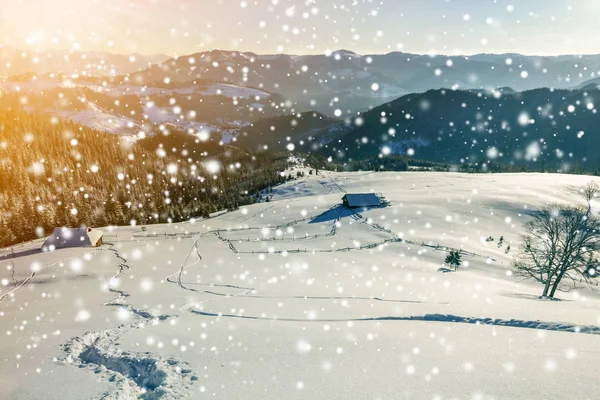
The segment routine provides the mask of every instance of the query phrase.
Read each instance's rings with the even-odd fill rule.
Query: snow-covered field
[[[0,250],[0,335],[0,398],[5,399],[173,399],[177,398],[258,399],[598,399],[596,371],[600,353],[600,298],[589,289],[564,293],[560,302],[539,301],[540,287],[513,277],[510,266],[522,229],[532,210],[551,202],[579,201],[572,191],[591,178],[580,176],[528,174],[482,175],[421,172],[397,173],[325,173],[276,187],[272,202],[252,205],[211,219],[181,224],[106,229],[105,244],[99,249],[69,249],[39,254],[40,241],[14,248],[15,258],[6,258],[11,250]],[[390,206],[353,213],[339,206],[344,192],[382,192]],[[468,265],[455,272],[440,272],[446,254],[442,247],[464,248]],[[16,272],[13,280],[10,268],[13,260]]]

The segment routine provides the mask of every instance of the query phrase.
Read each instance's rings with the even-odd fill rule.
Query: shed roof
[[[349,207],[362,207],[377,206],[381,205],[381,200],[376,194],[372,193],[366,193],[362,194],[346,194],[343,199]]]
[[[67,228],[64,227],[60,228],[55,228],[52,234],[45,241],[42,246],[42,251],[53,251],[54,249],[70,247],[95,247],[100,244],[104,232],[90,228]]]

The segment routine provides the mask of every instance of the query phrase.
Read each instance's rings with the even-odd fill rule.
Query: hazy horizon
[[[600,8],[600,0],[581,0],[574,4],[561,0],[533,0],[517,2],[506,0],[405,0],[401,1],[341,0],[334,3],[315,0],[216,0],[212,1],[178,0],[136,0],[125,3],[117,0],[94,1],[86,3],[75,0],[61,0],[41,4],[34,0],[20,0],[4,5],[0,12],[0,44],[24,50],[77,49],[88,51],[106,51],[119,54],[149,54],[182,55],[217,49],[253,52],[259,54],[323,54],[329,50],[348,49],[360,54],[383,54],[395,51],[417,54],[467,55],[516,53],[541,56],[598,54],[596,21]]]
[[[302,56],[308,56],[329,55],[341,51],[347,51],[362,56],[385,55],[395,53],[437,57],[470,57],[480,55],[519,55],[527,57],[557,57],[570,56],[574,57],[593,56],[600,56],[600,51],[593,53],[561,53],[545,55],[546,54],[524,53],[511,51],[505,52],[490,52],[468,53],[457,54],[439,53],[423,53],[395,50],[384,52],[373,52],[361,53],[349,48],[340,48],[334,49],[324,52],[307,52],[303,53],[289,52],[259,52],[242,49],[220,48],[209,48],[202,50],[186,53],[171,55],[164,52],[149,53],[137,52],[133,53],[119,52],[109,50],[95,49],[81,49],[56,48],[52,49],[36,49],[30,50],[36,53],[40,53],[52,51],[62,52],[99,53],[103,53],[127,56],[131,55],[152,56],[163,56],[171,58],[183,57],[188,55],[200,53],[206,53],[214,51],[248,53],[253,53],[259,55],[277,55]],[[10,48],[20,51],[27,52],[27,49],[8,46],[0,45],[0,51],[4,48]]]

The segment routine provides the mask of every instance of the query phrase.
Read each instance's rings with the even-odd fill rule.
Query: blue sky
[[[470,54],[482,52],[493,53],[515,52],[544,55],[600,53],[600,0],[287,0],[55,0],[51,1],[29,0],[0,0],[0,44],[22,48],[80,48],[86,50],[105,50],[124,53],[164,53],[169,55],[184,54],[217,48],[244,50],[262,53],[320,53],[330,50],[345,48],[361,53],[381,53],[398,50],[419,53]]]

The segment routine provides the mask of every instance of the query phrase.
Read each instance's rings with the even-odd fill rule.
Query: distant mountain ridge
[[[326,55],[292,55],[282,54],[264,55],[248,52],[213,50],[170,59],[133,75],[139,82],[160,80],[185,81],[192,79],[206,79],[256,87],[281,95],[297,104],[298,109],[315,110],[332,116],[337,109],[345,115],[369,109],[409,93],[421,92],[442,87],[460,89],[490,89],[509,86],[518,92],[542,87],[561,88],[570,88],[596,77],[600,67],[600,55],[530,56],[515,54],[478,54],[470,56],[421,55],[398,52],[383,54],[360,55],[348,50],[339,50]]]
[[[50,51],[22,50],[6,46],[0,48],[0,76],[7,77],[24,74],[36,74],[59,73],[70,75],[75,74],[91,76],[98,76],[128,74],[167,60],[168,56],[161,54],[152,55],[132,54],[116,54],[100,51],[48,50]]]
[[[305,55],[273,54],[258,54],[250,52],[215,50],[172,58],[162,55],[121,55],[99,52],[56,51],[47,53],[23,53],[15,49],[0,48],[0,76],[10,76],[30,72],[37,73],[58,72],[92,76],[115,75],[129,75],[135,84],[142,85],[157,82],[188,82],[201,79],[257,88],[273,93],[279,93],[289,101],[288,108],[294,107],[298,111],[317,111],[330,116],[350,116],[354,113],[368,110],[407,94],[443,88],[488,90],[507,86],[519,92],[542,87],[557,88],[574,88],[598,78],[600,70],[600,55],[528,56],[514,53],[498,54],[477,54],[469,56],[425,55],[397,52],[361,55],[349,50],[342,49],[327,54]]]
[[[597,77],[584,82],[578,85],[577,85],[575,89],[589,89],[591,90],[596,89],[600,87],[600,77]]]

